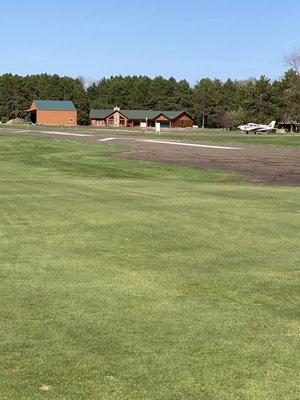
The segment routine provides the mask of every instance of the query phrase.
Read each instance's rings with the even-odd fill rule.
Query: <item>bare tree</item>
[[[228,115],[228,113],[220,111],[216,116],[215,115],[214,121],[218,127],[218,128],[223,127],[221,128],[226,129],[230,127],[231,123],[231,121]]]
[[[299,76],[300,74],[300,48],[296,49],[295,49],[289,54],[284,57],[284,61],[286,65],[287,66],[294,70]]]

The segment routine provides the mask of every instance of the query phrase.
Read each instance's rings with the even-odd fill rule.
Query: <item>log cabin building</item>
[[[77,126],[77,111],[74,105],[71,101],[64,101],[42,100],[34,100],[29,110],[28,109],[30,119],[32,123],[36,124],[47,125],[56,125]]]
[[[162,128],[180,128],[193,127],[194,120],[186,111],[165,111],[143,110],[132,110],[120,109],[118,106],[113,109],[90,109],[90,124],[95,127],[105,126],[120,127],[129,127],[140,126],[141,123],[147,123],[147,127],[154,127],[156,122],[160,122]]]

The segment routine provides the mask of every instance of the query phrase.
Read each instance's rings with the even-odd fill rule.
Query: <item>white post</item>
[[[161,125],[160,122],[155,122],[155,133],[159,135],[160,135],[160,129]]]
[[[146,132],[147,124],[146,122],[140,122],[140,124],[141,132],[144,133]]]

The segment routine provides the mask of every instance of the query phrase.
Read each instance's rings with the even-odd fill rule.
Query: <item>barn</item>
[[[194,123],[194,119],[185,111],[166,111],[144,110],[130,110],[126,109],[122,110],[118,106],[113,109],[90,109],[90,124],[93,126],[132,127],[138,126],[142,123],[147,123],[147,127],[155,126],[155,122],[160,122],[161,127],[172,128],[172,127],[181,128],[192,127]]]
[[[72,101],[64,101],[42,100],[34,100],[29,110],[28,110],[31,121],[36,124],[47,125],[56,125],[77,126],[77,111]]]

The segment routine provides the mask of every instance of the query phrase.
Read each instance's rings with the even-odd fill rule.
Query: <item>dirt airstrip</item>
[[[204,142],[190,143],[181,144],[180,142],[164,141],[163,136],[156,140],[148,139],[145,137],[121,137],[112,132],[98,133],[80,131],[80,134],[72,133],[27,130],[5,129],[5,132],[17,135],[52,137],[63,139],[84,141],[98,145],[112,144],[125,145],[132,148],[132,151],[114,154],[113,157],[143,160],[151,162],[173,164],[185,166],[193,166],[205,169],[209,169],[248,174],[250,182],[260,184],[277,185],[300,186],[300,149],[287,147],[259,146],[241,144],[227,145],[223,143],[218,145]]]

